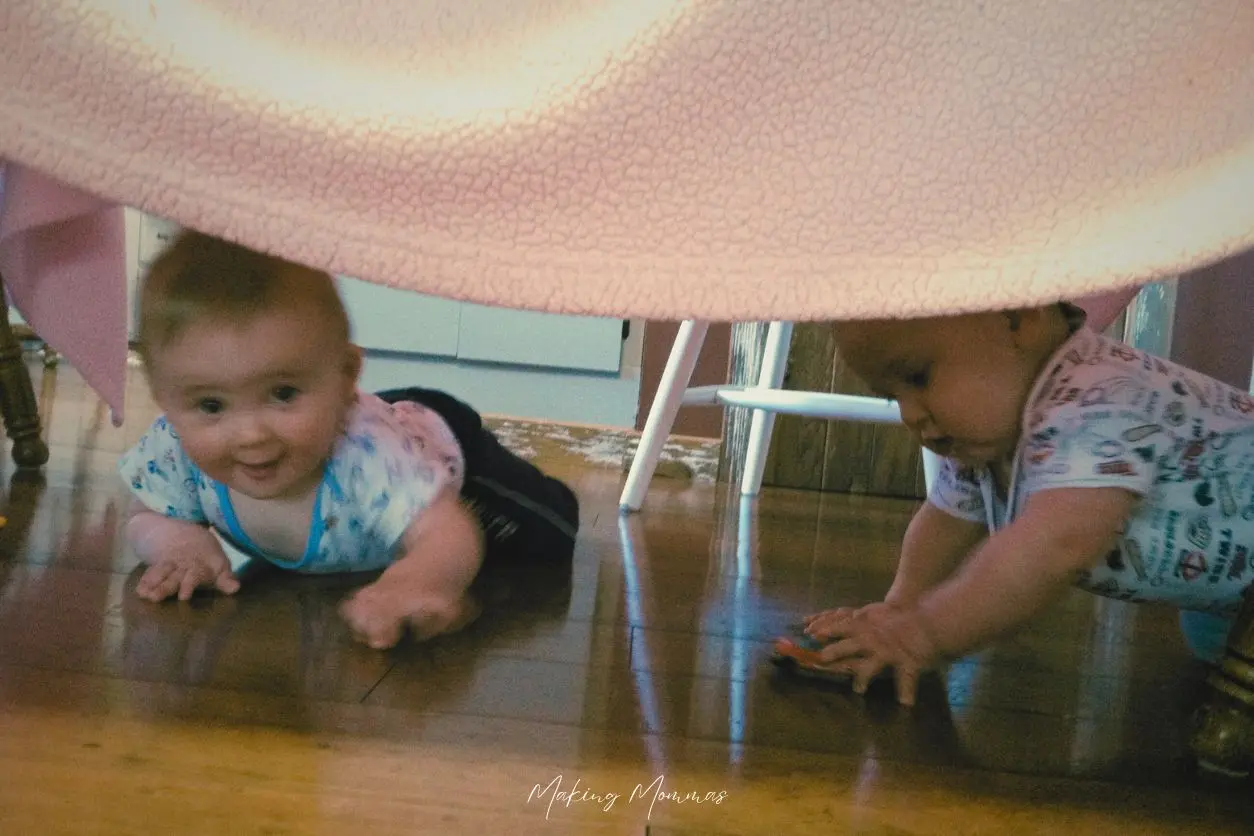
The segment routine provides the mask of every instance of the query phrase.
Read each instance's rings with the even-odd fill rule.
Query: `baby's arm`
[[[462,502],[456,491],[448,490],[421,514],[406,530],[401,542],[402,554],[375,582],[361,589],[342,606],[341,613],[358,639],[373,648],[384,649],[397,644],[407,624],[420,640],[461,629],[478,615],[478,607],[467,592],[477,574],[483,558],[483,533],[476,517]]]
[[[1119,488],[1058,488],[1034,493],[1015,522],[988,538],[953,576],[922,596],[916,605],[876,612],[844,622],[831,635],[843,637],[824,648],[819,655],[828,663],[843,661],[856,670],[855,689],[861,691],[877,673],[889,666],[896,668],[899,700],[912,703],[917,673],[942,658],[960,656],[1012,631],[1037,614],[1074,584],[1080,572],[1098,563],[1109,552],[1139,497]]]
[[[136,590],[139,597],[152,601],[160,601],[175,594],[182,601],[189,600],[197,587],[212,587],[228,595],[238,591],[239,584],[220,545],[206,526],[168,517],[153,511],[137,499],[133,499],[128,514],[125,532],[127,542],[147,569],[141,577]]]
[[[925,502],[912,518],[903,539],[900,558],[893,584],[884,599],[887,603],[909,605],[951,575],[955,568],[988,533],[985,525],[964,520],[945,512],[929,502]]]
[[[903,539],[900,556],[893,584],[885,597],[883,605],[873,604],[869,606],[907,606],[917,601],[920,596],[951,575],[954,569],[987,534],[986,526],[952,516],[929,502],[924,502],[912,518]],[[805,622],[806,631],[817,638],[827,638],[837,626],[856,612],[856,607],[843,607],[811,615]]]
[[[1112,549],[1140,497],[1121,488],[1057,488],[1032,494],[1018,519],[994,536],[967,561],[954,577],[920,600],[920,612],[939,652],[950,657],[963,654],[1011,631],[1030,619],[1074,585],[1081,572],[1099,563]]]

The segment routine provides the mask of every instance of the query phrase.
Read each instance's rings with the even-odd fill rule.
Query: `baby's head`
[[[1042,366],[1070,334],[1066,314],[1059,304],[1034,308],[922,319],[855,321],[834,324],[837,347],[842,359],[877,395],[899,401],[903,421],[924,445],[941,455],[953,457],[966,464],[979,465],[1000,461],[1011,455],[1018,443],[1026,400]]]
[[[355,396],[361,354],[351,342],[347,315],[330,275],[197,232],[183,232],[151,266],[140,296],[139,347],[154,397],[195,463],[210,477],[258,500],[302,496],[320,481],[324,462],[335,445]]]

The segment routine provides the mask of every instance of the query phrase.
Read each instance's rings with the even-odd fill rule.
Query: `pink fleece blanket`
[[[122,208],[20,166],[0,163],[0,271],[12,302],[33,329],[71,362],[110,407],[115,425],[123,422],[127,337],[124,217]],[[1078,299],[1095,328],[1104,329],[1124,309],[1138,290],[1133,286]]]
[[[127,351],[127,301],[124,216],[122,207],[18,165],[5,165],[0,159],[0,272],[11,302],[40,337],[65,356],[110,406],[115,424],[122,423]]]
[[[726,320],[906,316],[1007,306],[1114,290],[1198,266],[1254,244],[1254,5],[1245,0],[1097,0],[1084,6],[1041,0],[1011,3],[790,0],[768,4],[725,0],[430,0],[10,0],[0,5],[0,155],[90,193],[321,267],[384,284],[476,302],[570,313]]]

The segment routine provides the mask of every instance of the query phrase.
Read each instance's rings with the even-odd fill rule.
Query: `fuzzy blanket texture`
[[[79,190],[346,275],[474,302],[568,313],[727,320],[851,318],[937,314],[1082,296],[1181,272],[1254,244],[1254,7],[1248,0],[1021,0],[1017,2],[884,0],[244,0],[8,0],[0,5],[0,156]]]

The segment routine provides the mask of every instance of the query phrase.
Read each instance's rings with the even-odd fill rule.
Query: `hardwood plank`
[[[874,428],[870,451],[872,492],[891,496],[924,498],[926,494],[922,468],[922,449],[904,426],[877,424]]]
[[[821,490],[843,493],[885,495],[888,491],[872,482],[873,463],[869,455],[874,448],[875,425],[862,422],[831,421],[822,454],[825,462]],[[831,392],[865,395],[869,392],[864,384],[852,374],[844,360],[837,351],[833,359],[834,370]]]
[[[249,584],[237,597],[203,595],[189,603],[169,602],[154,604],[140,600],[133,591],[138,575],[33,567],[9,570],[0,604],[0,663],[185,684],[213,684],[237,690],[307,695],[352,701],[362,699],[392,665],[388,657],[354,643],[335,611],[348,586],[312,579],[270,578]]]
[[[690,832],[728,834],[841,832],[900,833],[1096,833],[1242,833],[1252,809],[1245,795],[1165,787],[1149,792],[1121,784],[1041,778],[884,761],[868,751],[849,757],[673,738],[664,742],[665,765],[653,763],[635,735],[448,715],[430,720],[414,714],[334,704],[304,703],[298,723],[284,698],[141,683],[103,683],[87,678],[32,678],[19,669],[6,668],[0,692],[0,764],[8,765],[0,782],[0,823],[8,833],[148,833],[153,826],[179,833],[543,832],[592,833]],[[551,807],[528,797],[560,775],[565,786],[622,796],[610,812],[589,800]],[[638,784],[645,790],[661,774],[664,787],[687,792],[727,792],[722,804],[711,806],[660,801],[647,810],[648,797],[627,801]],[[170,691],[201,691],[178,702]]]
[[[871,494],[916,499],[922,497],[921,462],[918,446],[904,427],[833,421],[828,433],[824,453],[825,467],[821,490]],[[833,361],[835,370],[832,391],[849,394],[868,395],[870,391],[850,370],[837,351]]]
[[[788,415],[776,415],[771,444],[764,472],[763,485],[814,490],[821,488],[824,477],[824,446],[829,429],[827,420]],[[795,323],[783,388],[795,391],[832,392],[835,352],[830,327],[824,323]]]

